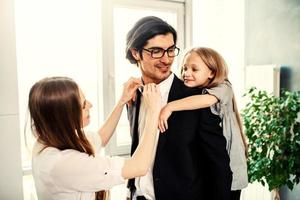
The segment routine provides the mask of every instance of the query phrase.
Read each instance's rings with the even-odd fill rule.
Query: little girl
[[[212,113],[219,115],[222,120],[223,133],[226,139],[227,143],[226,147],[230,158],[230,166],[233,173],[233,177],[231,189],[231,200],[236,200],[240,198],[241,189],[245,188],[248,185],[247,172],[246,153],[247,149],[246,139],[243,133],[242,126],[237,107],[232,87],[228,79],[228,72],[226,64],[222,56],[215,51],[209,48],[192,48],[185,54],[181,71],[184,83],[187,87],[200,87],[204,89],[202,95],[197,95],[170,102],[161,110],[159,128],[163,133],[168,127],[167,121],[173,111],[191,110],[208,107],[211,108]]]

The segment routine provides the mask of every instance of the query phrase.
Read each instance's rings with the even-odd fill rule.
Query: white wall
[[[78,0],[14,0],[15,19],[14,19],[16,44],[17,72],[16,70],[19,94],[19,109],[18,107],[21,140],[22,160],[23,169],[31,169],[31,154],[30,150],[33,145],[35,140],[30,130],[27,107],[29,90],[35,82],[45,77],[54,76],[67,76],[75,80],[84,92],[86,98],[94,105],[90,111],[91,121],[90,125],[85,129],[96,131],[101,123],[103,118],[103,108],[102,77],[101,34],[101,21],[100,0],[94,0],[86,1]],[[32,199],[31,194],[34,194],[33,182],[29,170],[25,172],[29,175],[23,178],[24,200]],[[27,122],[26,135],[23,129]],[[25,147],[25,139],[27,144]]]
[[[247,65],[254,65],[277,64],[284,66],[285,69],[282,69],[281,74],[280,87],[285,88],[289,90],[296,91],[300,90],[300,12],[300,0],[295,0],[283,1],[279,0],[273,1],[275,0],[253,0],[251,1],[247,1],[246,24],[247,33],[246,38],[246,61]],[[281,199],[298,200],[300,199],[300,184],[297,184],[291,193],[286,186],[281,189]]]
[[[0,167],[0,199],[10,200],[21,199],[23,198],[22,191],[22,177],[20,143],[19,122],[18,105],[17,72],[16,60],[15,39],[14,14],[14,1],[10,0],[2,0],[0,3],[0,92],[1,96],[0,101],[0,158],[1,162]]]
[[[219,52],[224,58],[227,63],[229,70],[229,78],[232,83],[237,99],[238,103],[241,102],[241,96],[244,90],[244,84],[245,48],[245,0],[199,0],[193,0],[193,46],[201,46],[213,48]]]

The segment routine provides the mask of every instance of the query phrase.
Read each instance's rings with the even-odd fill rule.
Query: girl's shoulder
[[[227,80],[223,81],[225,82],[220,83],[216,86],[214,87],[219,87],[225,89],[232,89],[232,84]]]
[[[226,102],[231,100],[233,96],[233,92],[231,84],[229,81],[225,81],[215,86],[210,88],[206,88],[204,92],[204,93],[209,94],[216,96],[217,99],[222,102]]]
[[[231,91],[232,91],[232,86],[230,82],[226,80],[226,81],[223,82],[218,84],[215,86],[209,88],[205,88],[205,90],[210,91],[216,91],[222,93],[224,92],[227,93]]]

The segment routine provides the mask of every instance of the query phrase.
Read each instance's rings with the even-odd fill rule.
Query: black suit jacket
[[[159,135],[158,143],[153,170],[153,178],[156,200],[222,200],[229,199],[231,183],[231,171],[229,165],[229,158],[226,149],[226,141],[220,125],[221,121],[219,117],[212,114],[209,108],[190,111],[173,112],[168,121],[168,125],[169,129],[164,133]],[[132,106],[128,108],[128,116],[130,123],[130,129],[132,137],[132,144],[131,155],[134,151],[138,143],[138,121],[140,100],[139,93],[137,100]],[[169,94],[168,102],[183,98],[192,95],[201,93],[200,89],[187,88],[175,75]],[[129,181],[128,186],[133,193],[135,190],[134,179]]]

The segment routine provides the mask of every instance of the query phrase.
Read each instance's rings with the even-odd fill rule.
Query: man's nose
[[[170,64],[170,63],[172,59],[172,58],[169,57],[166,51],[163,56],[163,57],[160,58],[160,61],[166,64]]]

